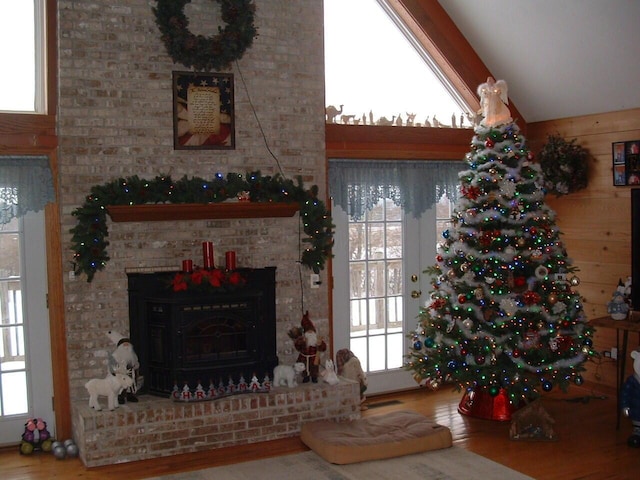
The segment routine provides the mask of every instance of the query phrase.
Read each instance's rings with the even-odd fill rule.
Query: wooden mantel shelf
[[[211,204],[154,204],[132,205],[117,205],[107,206],[107,210],[113,222],[138,222],[184,220],[211,219],[269,218],[274,217],[292,217],[299,209],[299,205],[295,203],[263,202],[223,202]]]

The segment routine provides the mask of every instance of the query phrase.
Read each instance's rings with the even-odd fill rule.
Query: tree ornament
[[[151,8],[156,18],[156,23],[162,35],[162,39],[169,54],[175,63],[180,63],[186,67],[201,71],[213,71],[230,68],[231,64],[242,57],[257,35],[257,30],[254,24],[255,4],[250,0],[215,0],[221,5],[221,17],[225,24],[224,28],[218,26],[218,34],[208,37],[191,33],[188,28],[189,22],[184,12],[184,7],[192,0],[157,0],[157,7]]]

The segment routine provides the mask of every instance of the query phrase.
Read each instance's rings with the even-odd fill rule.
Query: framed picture
[[[635,141],[619,142],[613,142],[612,147],[613,175],[613,186],[636,186],[640,185],[640,139]]]
[[[173,72],[173,112],[174,148],[182,150],[193,149],[235,149],[234,109],[234,82],[232,74],[197,72]]]

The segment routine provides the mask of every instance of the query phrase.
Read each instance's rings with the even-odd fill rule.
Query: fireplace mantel
[[[153,204],[131,205],[111,205],[106,208],[113,222],[137,222],[210,219],[268,218],[277,217],[292,217],[299,209],[299,205],[295,203],[269,202],[242,202],[225,202],[209,204]]]

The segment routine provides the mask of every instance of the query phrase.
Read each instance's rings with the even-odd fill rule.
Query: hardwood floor
[[[467,449],[537,479],[557,480],[580,479],[637,479],[640,471],[640,449],[629,448],[626,443],[631,430],[630,422],[623,416],[620,429],[616,431],[616,395],[602,395],[582,387],[572,387],[568,393],[552,392],[542,397],[543,406],[555,420],[555,430],[558,440],[553,442],[510,441],[508,433],[510,422],[497,422],[464,416],[456,410],[462,394],[446,388],[437,391],[417,390],[372,398],[368,400],[369,409],[362,413],[367,416],[405,409],[418,411],[451,429],[455,446]],[[56,460],[51,454],[38,453],[28,456],[19,455],[16,448],[0,450],[0,478],[7,480],[82,479],[132,480],[279,455],[308,450],[297,437],[265,443],[104,467],[85,469],[79,459]]]

